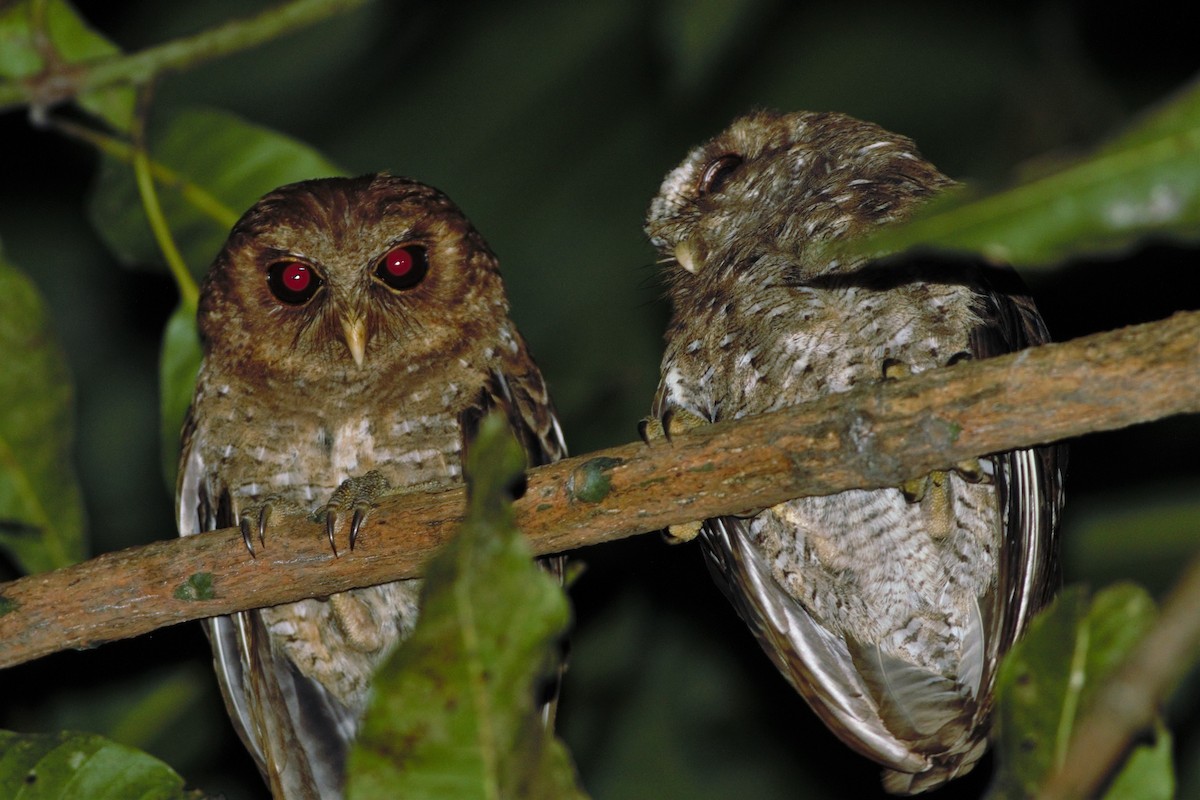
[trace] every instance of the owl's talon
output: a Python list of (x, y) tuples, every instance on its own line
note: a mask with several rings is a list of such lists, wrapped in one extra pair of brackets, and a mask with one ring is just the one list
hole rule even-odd
[(360, 529), (368, 514), (370, 509), (368, 506), (360, 506), (355, 508), (353, 513), (349, 535), (349, 547), (352, 552), (359, 534)]
[(265, 548), (265, 531), (272, 512), (272, 505), (269, 503), (263, 505), (259, 511), (257, 525), (260, 544)]
[(326, 526), (326, 533), (335, 556), (339, 555), (335, 540), (336, 531), (340, 520), (349, 516), (348, 544), (349, 550), (353, 551), (361, 530), (377, 500), (391, 489), (390, 485), (378, 470), (374, 470), (363, 475), (347, 479), (336, 489), (323, 510)]
[(661, 421), (652, 417), (648, 417), (639, 421), (638, 426), (638, 433), (640, 438), (648, 445), (652, 444), (653, 440), (666, 437)]
[(256, 558), (256, 551), (254, 545), (254, 535), (257, 531), (257, 537), (261, 546), (265, 549), (265, 531), (271, 515), (273, 503), (273, 499), (268, 499), (257, 505), (245, 508), (239, 516), (238, 524), (244, 544), (251, 556)]
[(243, 516), (239, 521), (239, 527), (244, 545), (252, 558), (256, 558), (256, 554), (253, 542), (250, 520), (251, 518)]
[(335, 541), (335, 535), (338, 517), (336, 510), (327, 507), (325, 516), (326, 530), (329, 544), (335, 558), (339, 557), (339, 553)]

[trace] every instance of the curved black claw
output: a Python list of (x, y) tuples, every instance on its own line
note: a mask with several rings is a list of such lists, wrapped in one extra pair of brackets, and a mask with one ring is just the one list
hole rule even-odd
[(360, 506), (355, 508), (353, 513), (349, 535), (349, 549), (353, 551), (361, 527), (366, 518), (369, 508), (365, 506)]
[(253, 543), (253, 531), (257, 527), (258, 538), (261, 546), (265, 547), (265, 530), (270, 518), (272, 507), (270, 503), (265, 503), (259, 509), (256, 516), (250, 508), (239, 517), (239, 526), (244, 544), (251, 556), (256, 558), (256, 553)]
[(338, 518), (337, 511), (331, 508), (326, 511), (326, 531), (329, 543), (335, 558), (340, 555), (336, 546), (335, 535)]
[(330, 500), (324, 508), (327, 536), (335, 556), (340, 555), (334, 539), (339, 521), (349, 514), (350, 518), (348, 537), (349, 548), (352, 552), (367, 518), (378, 499), (390, 489), (390, 485), (380, 472), (372, 471), (364, 475), (347, 479), (334, 492)]
[(239, 521), (239, 525), (244, 545), (248, 551), (252, 558), (256, 558), (256, 553), (253, 544), (253, 538), (251, 534), (251, 526), (249, 517), (242, 517)]
[(269, 504), (264, 504), (260, 510), (258, 517), (258, 531), (260, 544), (265, 548), (265, 533), (266, 527), (270, 518), (273, 506)]

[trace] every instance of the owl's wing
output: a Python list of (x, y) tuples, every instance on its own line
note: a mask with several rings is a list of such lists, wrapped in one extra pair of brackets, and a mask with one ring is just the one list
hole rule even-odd
[[(273, 796), (299, 800), (340, 797), (345, 751), (357, 728), (353, 714), (319, 685), (301, 675), (285, 655), (275, 651), (260, 613), (252, 611), (205, 620), (205, 629), (212, 647), (218, 683), (235, 729), (269, 785)], [(189, 415), (184, 428), (184, 444), (178, 491), (178, 523), (181, 536), (238, 525), (237, 509), (191, 443), (195, 428)]]
[(531, 361), (526, 359), (504, 364), (493, 370), (483, 390), (479, 403), (463, 415), (463, 426), (466, 445), (472, 439), (482, 417), (492, 410), (502, 411), (526, 453), (530, 468), (558, 461), (567, 455), (566, 444), (543, 378)]
[(825, 724), (853, 749), (865, 756), (899, 770), (915, 772), (929, 767), (926, 759), (915, 754), (891, 733), (882, 718), (883, 712), (864, 682), (846, 640), (817, 623), (796, 599), (776, 583), (769, 566), (749, 538), (744, 519), (726, 517), (706, 520), (700, 538), (711, 573), (742, 619), (747, 623), (777, 668), (806, 700)]
[[(820, 718), (846, 744), (864, 756), (901, 772), (912, 773), (929, 769), (929, 761), (897, 737), (895, 717), (908, 716), (906, 728), (917, 737), (949, 734), (947, 723), (961, 716), (964, 699), (960, 685), (849, 641), (817, 623), (801, 603), (776, 582), (770, 566), (749, 537), (748, 520), (737, 516), (705, 519), (699, 538), (706, 562), (714, 580), (775, 665)], [(674, 407), (665, 380), (657, 391), (651, 414), (659, 419)], [(896, 685), (882, 692), (863, 674), (896, 677)], [(880, 696), (897, 696), (892, 709), (881, 707)], [(700, 419), (712, 417), (698, 406), (685, 409)], [(901, 716), (893, 712), (902, 705), (906, 711)]]
[[(552, 463), (568, 455), (566, 444), (543, 378), (523, 349), (518, 352), (525, 357), (515, 359), (492, 371), (478, 402), (459, 415), (464, 438), (463, 459), (480, 422), (491, 410), (499, 410), (507, 417), (510, 427), (523, 447), (530, 467)], [(548, 730), (554, 726), (560, 682), (566, 665), (565, 653), (559, 652), (556, 664), (549, 665), (544, 683), (536, 688), (536, 701), (541, 707), (542, 718)], [(562, 584), (565, 578), (566, 557), (550, 556), (539, 559), (539, 564)]]
[[(1058, 521), (1064, 498), (1062, 486), (1067, 459), (1067, 446), (1059, 444), (991, 455), (1002, 518), (1005, 547), (1000, 566), (999, 590), (993, 599), (994, 626), (989, 635), (992, 666), (1018, 638), (1032, 616), (1050, 599), (1061, 579), (1058, 561)], [(978, 294), (975, 311), (981, 322), (970, 333), (971, 354), (978, 358), (993, 357), (1051, 341), (1045, 324), (1017, 274), (1007, 267), (986, 267), (979, 273), (982, 289)]]

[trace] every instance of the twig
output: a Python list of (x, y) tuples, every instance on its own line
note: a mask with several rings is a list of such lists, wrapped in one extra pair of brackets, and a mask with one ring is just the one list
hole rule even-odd
[(28, 104), (43, 110), (77, 95), (120, 83), (143, 84), (167, 72), (181, 70), (243, 50), (249, 49), (335, 15), (349, 11), (365, 4), (369, 0), (295, 0), (289, 3), (268, 9), (250, 18), (231, 21), (200, 33), (154, 46), (136, 53), (111, 56), (84, 63), (66, 64), (51, 62), (43, 72), (29, 78), (0, 82), (0, 111), (16, 106)]
[(1077, 728), (1060, 771), (1055, 774), (1039, 796), (1039, 800), (1074, 800), (1096, 796), (1097, 790), (1110, 775), (1131, 741), (1152, 727), (1161, 712), (1162, 705), (1187, 669), (1197, 662), (1200, 646), (1200, 558), (1196, 558), (1189, 566), (1166, 600), (1159, 618), (1125, 663), (1100, 691)]
[[(532, 470), (526, 496), (516, 504), (517, 520), (537, 553), (562, 552), (697, 519), (769, 506), (794, 497), (829, 494), (849, 489), (889, 486), (976, 455), (1049, 442), (1094, 431), (1110, 430), (1175, 414), (1200, 411), (1200, 312), (1188, 312), (1160, 321), (887, 382), (761, 417), (708, 426), (653, 446), (628, 444)], [(354, 551), (333, 557), (320, 526), (305, 517), (275, 518), (265, 546), (254, 560), (245, 550), (238, 531), (230, 529), (105, 554), (86, 563), (0, 585), (0, 668), (69, 648), (83, 648), (193, 619), (286, 602), (419, 575), (426, 560), (456, 529), (465, 503), (462, 488), (439, 492), (387, 497), (372, 513)]]
[(136, 184), (146, 218), (161, 253), (174, 279), (179, 292), (181, 305), (193, 310), (198, 306), (199, 292), (197, 282), (192, 276), (171, 232), (170, 227), (162, 210), (154, 180), (152, 162), (146, 145), (145, 130), (149, 116), (154, 83), (146, 83), (139, 92), (137, 107), (131, 130), (131, 137), (133, 145), (133, 168)]

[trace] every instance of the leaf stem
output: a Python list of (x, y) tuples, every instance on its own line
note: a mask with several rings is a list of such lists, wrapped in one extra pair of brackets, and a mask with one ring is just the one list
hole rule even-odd
[(98, 59), (85, 64), (59, 65), (52, 63), (40, 74), (31, 78), (0, 82), (0, 112), (10, 107), (27, 104), (43, 108), (68, 100), (77, 95), (120, 83), (143, 85), (167, 72), (182, 70), (247, 49), (364, 5), (369, 0), (295, 0), (289, 3), (268, 9), (252, 17), (228, 22), (197, 34), (163, 43), (132, 54), (121, 54)]
[[(158, 183), (178, 190), (188, 203), (208, 216), (222, 228), (232, 228), (240, 214), (201, 187), (189, 181), (170, 168), (148, 157), (148, 163), (151, 174)], [(49, 124), (60, 133), (88, 144), (105, 154), (132, 165), (134, 160), (135, 147), (122, 139), (65, 119), (56, 117), (49, 120)]]
[(159, 201), (152, 172), (150, 159), (145, 144), (144, 130), (149, 107), (152, 84), (148, 84), (139, 95), (138, 110), (134, 117), (132, 162), (136, 183), (146, 217), (155, 239), (179, 290), (181, 303), (194, 310), (198, 303), (198, 286), (188, 270), (186, 263), (174, 240)]

